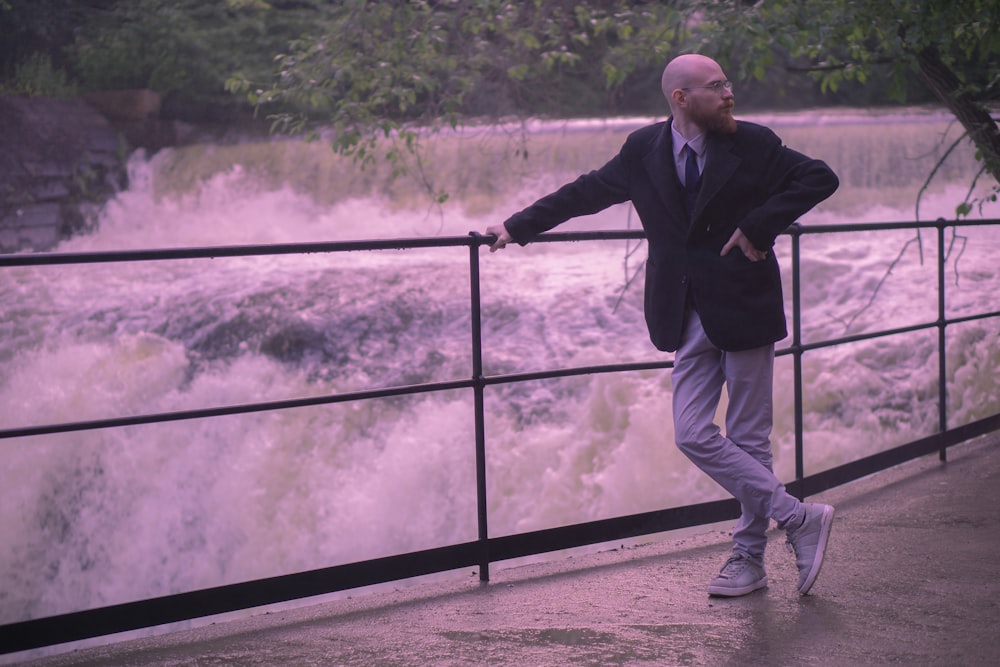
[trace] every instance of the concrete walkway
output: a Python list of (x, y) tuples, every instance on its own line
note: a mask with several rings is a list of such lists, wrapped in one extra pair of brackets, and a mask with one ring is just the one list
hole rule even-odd
[(797, 595), (794, 562), (776, 531), (767, 556), (770, 587), (739, 599), (708, 598), (704, 588), (728, 555), (728, 535), (719, 529), (691, 538), (667, 537), (664, 541), (503, 570), (495, 566), (491, 583), (482, 586), (471, 574), (466, 580), (430, 583), (73, 652), (30, 662), (38, 666), (269, 665), (864, 665), (892, 663), (911, 665), (1000, 665), (1000, 437), (994, 436), (951, 448), (946, 465), (932, 455), (818, 496), (836, 506), (838, 512), (824, 569), (810, 596)]

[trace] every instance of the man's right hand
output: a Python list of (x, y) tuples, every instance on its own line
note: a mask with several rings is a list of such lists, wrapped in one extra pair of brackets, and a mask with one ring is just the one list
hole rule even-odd
[(497, 237), (497, 241), (490, 246), (490, 251), (491, 253), (504, 248), (513, 239), (503, 224), (498, 224), (487, 227), (486, 235), (492, 235)]

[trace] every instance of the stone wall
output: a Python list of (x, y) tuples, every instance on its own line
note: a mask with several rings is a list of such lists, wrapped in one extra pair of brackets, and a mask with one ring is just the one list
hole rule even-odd
[(127, 185), (125, 162), (129, 148), (127, 139), (104, 116), (83, 100), (70, 101), (38, 98), (0, 97), (0, 252), (6, 253), (29, 250), (39, 251), (50, 250), (60, 241), (87, 229), (94, 224), (97, 210), (107, 199)]

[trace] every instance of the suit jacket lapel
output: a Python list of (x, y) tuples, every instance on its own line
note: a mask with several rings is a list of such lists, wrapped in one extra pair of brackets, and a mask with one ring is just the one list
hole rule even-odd
[[(686, 225), (688, 221), (683, 203), (685, 195), (678, 176), (673, 156), (672, 145), (671, 121), (664, 124), (663, 129), (643, 159), (644, 164), (667, 211), (678, 221)], [(732, 153), (733, 139), (731, 135), (712, 133), (707, 139), (706, 157), (701, 186), (691, 220), (696, 220), (706, 206), (722, 189), (742, 163), (742, 159)]]
[(679, 179), (673, 157), (672, 145), (671, 122), (665, 123), (660, 134), (652, 144), (649, 151), (643, 158), (643, 163), (667, 211), (679, 220), (684, 218), (683, 204), (684, 194)]
[(697, 199), (692, 219), (697, 219), (709, 201), (716, 196), (737, 170), (743, 160), (732, 153), (733, 139), (731, 135), (713, 133), (708, 136), (705, 166), (703, 171), (701, 187)]

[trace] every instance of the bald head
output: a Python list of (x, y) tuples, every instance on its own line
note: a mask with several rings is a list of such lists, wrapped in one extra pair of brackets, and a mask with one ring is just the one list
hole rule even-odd
[(733, 117), (734, 97), (721, 66), (714, 59), (698, 54), (685, 54), (671, 60), (664, 70), (661, 80), (661, 89), (669, 105), (673, 122), (673, 128), (686, 138), (691, 138), (705, 131), (731, 133), (736, 131), (737, 125)]
[(676, 102), (674, 92), (681, 89), (701, 84), (705, 81), (715, 78), (723, 78), (721, 66), (714, 59), (698, 54), (685, 54), (676, 57), (668, 63), (663, 72), (661, 79), (661, 89), (673, 113), (676, 113)]

